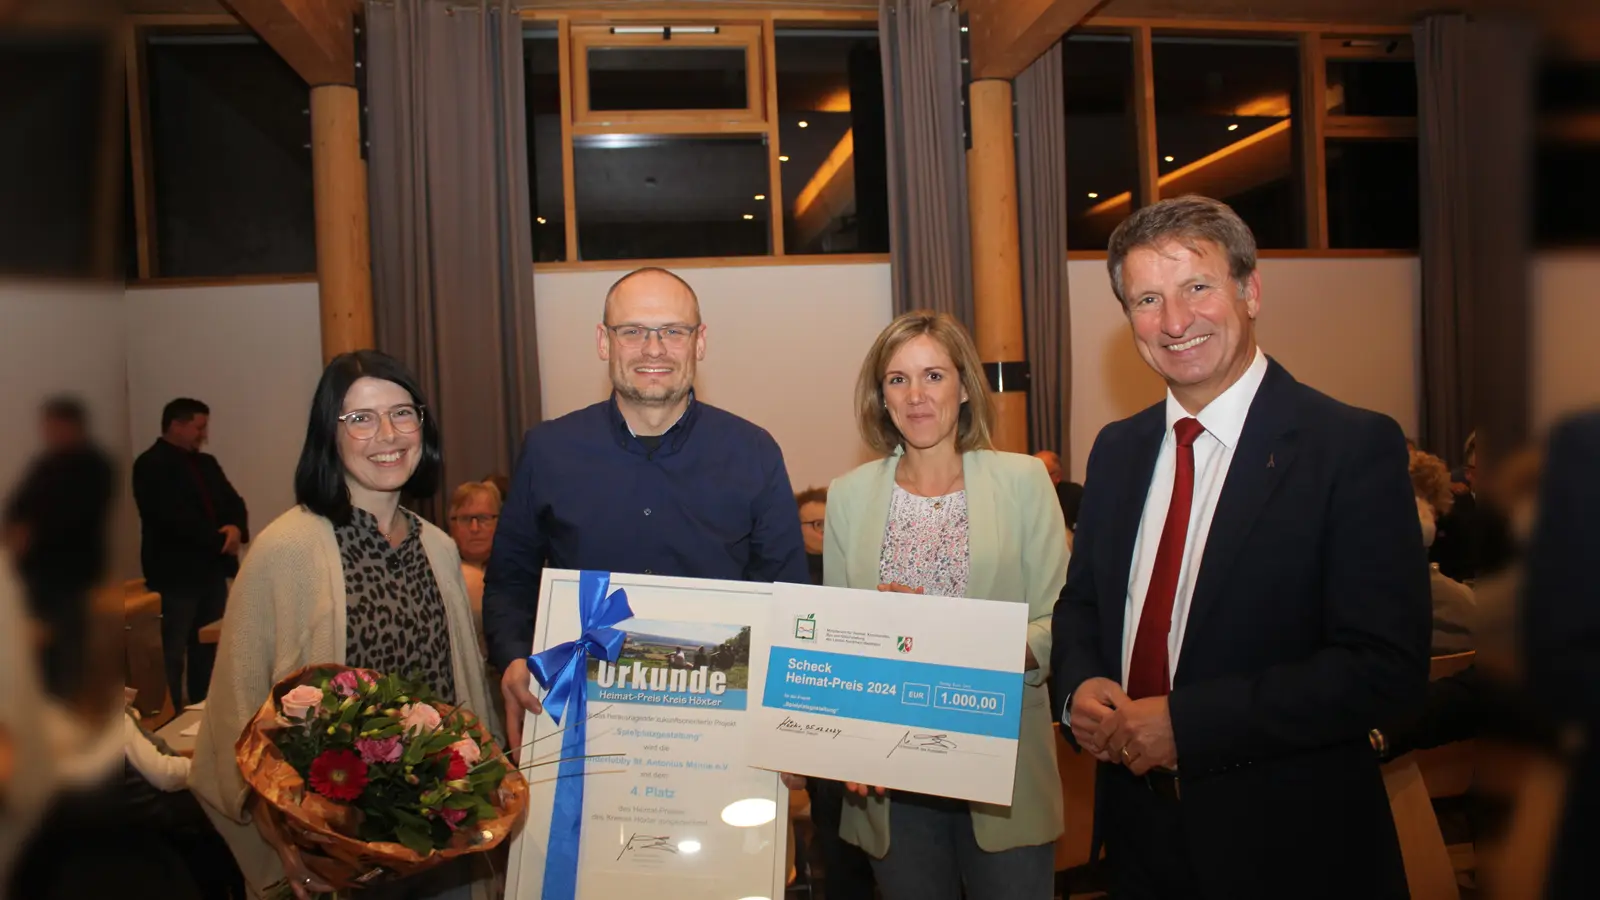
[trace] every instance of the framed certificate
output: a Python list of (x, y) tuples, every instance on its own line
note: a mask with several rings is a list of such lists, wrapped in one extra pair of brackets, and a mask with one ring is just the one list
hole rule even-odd
[(1012, 804), (1023, 689), (1023, 670), (1028, 608), (1026, 604), (797, 585), (773, 585), (764, 692), (756, 703), (753, 763), (776, 770), (1001, 805)]
[[(631, 615), (610, 626), (622, 635), (614, 662), (588, 656), (581, 677), (585, 706), (580, 760), (574, 761), (571, 717), (556, 724), (548, 712), (525, 718), (521, 763), (530, 785), (529, 815), (524, 829), (511, 848), (506, 898), (560, 900), (547, 891), (546, 868), (563, 866), (576, 846), (576, 878), (570, 889), (575, 898), (653, 897), (740, 900), (781, 898), (787, 878), (787, 792), (774, 772), (750, 767), (752, 712), (759, 707), (767, 660), (750, 649), (765, 638), (771, 585), (546, 569), (541, 589), (533, 653), (537, 654), (590, 633), (584, 626), (580, 593), (594, 591), (596, 577), (608, 580), (603, 590), (614, 602), (620, 589)], [(573, 810), (573, 779), (581, 780), (581, 826), (575, 835), (562, 810)]]

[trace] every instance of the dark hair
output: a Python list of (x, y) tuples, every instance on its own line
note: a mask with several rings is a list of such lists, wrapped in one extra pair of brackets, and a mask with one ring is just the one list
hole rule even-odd
[(61, 396), (48, 399), (41, 407), (41, 413), (44, 418), (69, 424), (81, 428), (86, 428), (88, 420), (87, 409), (81, 401), (74, 397)]
[(827, 488), (823, 487), (811, 487), (796, 494), (795, 498), (797, 507), (802, 506), (808, 503), (826, 503), (827, 499)]
[(1064, 481), (1056, 485), (1056, 493), (1061, 506), (1065, 523), (1070, 532), (1075, 530), (1084, 489), (1082, 485), (1074, 482)]
[[(419, 407), (426, 407), (426, 400), (415, 377), (398, 359), (376, 350), (359, 350), (339, 355), (329, 363), (319, 381), (312, 402), (305, 441), (296, 470), (294, 482), (296, 502), (312, 512), (325, 517), (339, 525), (349, 524), (351, 514), (350, 497), (338, 448), (339, 418), (347, 392), (358, 379), (365, 377), (391, 382), (405, 389)], [(425, 409), (421, 434), (421, 460), (401, 491), (412, 497), (424, 497), (435, 493), (441, 468), (441, 432), (437, 414), (431, 409)]]
[(169, 402), (163, 409), (161, 423), (161, 430), (164, 435), (173, 422), (188, 422), (198, 415), (210, 415), (210, 409), (205, 403), (191, 398), (181, 397)]

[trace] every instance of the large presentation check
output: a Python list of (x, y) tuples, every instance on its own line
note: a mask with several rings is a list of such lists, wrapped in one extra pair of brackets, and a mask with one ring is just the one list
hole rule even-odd
[[(545, 570), (536, 623), (535, 654), (598, 632), (583, 622), (584, 591), (623, 601), (630, 616), (607, 624), (620, 648), (613, 660), (580, 655), (571, 665), (574, 686), (584, 694), (582, 743), (573, 741), (571, 717), (556, 724), (548, 712), (525, 719), (523, 761), (530, 786), (529, 819), (511, 849), (506, 896), (520, 900), (633, 897), (735, 900), (782, 897), (787, 873), (787, 795), (774, 772), (751, 767), (752, 707), (759, 702), (767, 659), (752, 652), (767, 627), (770, 585), (555, 570)], [(555, 687), (543, 696), (549, 707)]]
[(1020, 721), (1028, 607), (1024, 604), (792, 585), (773, 585), (770, 643), (765, 649), (764, 691), (754, 705), (751, 763), (780, 771), (1003, 805), (1011, 805)]

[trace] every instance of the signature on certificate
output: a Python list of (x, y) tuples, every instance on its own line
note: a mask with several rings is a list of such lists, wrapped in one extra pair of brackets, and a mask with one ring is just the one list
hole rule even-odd
[(842, 732), (842, 728), (800, 723), (786, 716), (778, 725), (776, 730), (788, 733), (826, 737), (835, 740)]
[(891, 756), (898, 750), (903, 748), (925, 752), (939, 753), (957, 750), (957, 745), (949, 739), (949, 735), (944, 733), (915, 733), (908, 730), (889, 752), (886, 757)]
[(679, 851), (670, 836), (643, 835), (633, 834), (628, 839), (617, 858), (619, 860), (625, 855), (631, 852), (641, 854), (662, 852), (675, 854)]

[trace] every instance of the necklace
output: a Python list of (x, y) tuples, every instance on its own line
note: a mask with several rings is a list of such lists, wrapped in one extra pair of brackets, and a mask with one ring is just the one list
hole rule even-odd
[(944, 505), (944, 497), (950, 494), (956, 482), (961, 480), (964, 474), (963, 469), (958, 468), (955, 476), (948, 481), (942, 490), (932, 496), (936, 499), (933, 499), (932, 508), (937, 511), (942, 509)]
[(396, 519), (404, 521), (398, 508), (391, 519), (388, 528), (376, 523), (376, 517), (374, 517), (375, 522), (375, 526), (386, 542), (393, 543), (392, 534), (396, 530), (395, 525)]

